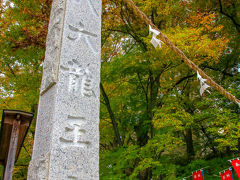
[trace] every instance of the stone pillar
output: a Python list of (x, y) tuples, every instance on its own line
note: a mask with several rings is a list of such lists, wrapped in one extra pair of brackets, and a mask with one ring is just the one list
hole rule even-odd
[(30, 163), (28, 175), (28, 180), (91, 180), (99, 179), (99, 99), (100, 93), (99, 89), (100, 77), (101, 32), (101, 0), (53, 0), (47, 40), (47, 46), (43, 68), (43, 74), (39, 104), (35, 137), (32, 159)]

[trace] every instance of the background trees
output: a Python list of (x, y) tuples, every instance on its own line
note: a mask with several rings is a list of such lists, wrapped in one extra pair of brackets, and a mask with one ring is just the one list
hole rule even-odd
[[(155, 49), (150, 43), (151, 37), (146, 26), (133, 13), (123, 1), (113, 0), (103, 0), (102, 25), (102, 42), (101, 103), (101, 119), (100, 126), (101, 136), (100, 151), (101, 179), (175, 179), (189, 175), (193, 170), (208, 166), (206, 178), (211, 179), (221, 170), (230, 166), (225, 160), (231, 157), (237, 156), (240, 148), (239, 121), (239, 108), (213, 89), (210, 89), (211, 94), (205, 93), (202, 98), (199, 94), (199, 83), (194, 72), (190, 69), (170, 50), (163, 43), (162, 48)], [(239, 4), (238, 0), (220, 1), (205, 1), (153, 0), (149, 1), (137, 0), (136, 4), (181, 50), (210, 76), (220, 84), (239, 98), (240, 97), (239, 86), (240, 77), (239, 72), (239, 39), (240, 35), (239, 30)], [(47, 30), (51, 0), (12, 0), (1, 2), (0, 66), (0, 87), (1, 98), (0, 103), (1, 109), (6, 108), (26, 110), (36, 109), (38, 99)], [(30, 157), (34, 133), (34, 123), (25, 142), (25, 146), (15, 169), (15, 176), (18, 180), (26, 178), (27, 167)]]

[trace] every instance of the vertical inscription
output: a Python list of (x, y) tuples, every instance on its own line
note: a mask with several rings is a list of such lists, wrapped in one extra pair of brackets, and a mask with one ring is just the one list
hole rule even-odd
[(63, 136), (60, 137), (60, 141), (63, 146), (67, 146), (82, 147), (88, 147), (91, 145), (90, 141), (86, 140), (86, 135), (87, 131), (85, 128), (85, 127), (87, 123), (85, 117), (81, 117), (71, 116), (69, 114), (67, 121), (67, 125), (65, 126)]

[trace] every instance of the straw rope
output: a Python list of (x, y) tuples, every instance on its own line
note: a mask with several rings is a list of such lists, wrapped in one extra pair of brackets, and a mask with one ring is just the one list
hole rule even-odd
[(162, 33), (152, 22), (134, 3), (132, 0), (122, 0), (126, 2), (130, 9), (132, 9), (135, 14), (136, 15), (142, 20), (143, 20), (145, 24), (150, 25), (151, 25), (152, 28), (157, 30), (161, 33), (158, 36), (160, 39), (162, 41), (171, 49), (182, 58), (187, 65), (192, 69), (199, 72), (200, 75), (205, 79), (207, 79), (207, 84), (213, 87), (226, 97), (231, 101), (239, 105), (240, 108), (240, 100), (238, 100), (235, 96), (228, 92), (221, 86), (218, 84), (210, 77), (206, 74), (193, 62), (188, 58), (187, 58), (185, 54), (171, 42), (169, 38)]

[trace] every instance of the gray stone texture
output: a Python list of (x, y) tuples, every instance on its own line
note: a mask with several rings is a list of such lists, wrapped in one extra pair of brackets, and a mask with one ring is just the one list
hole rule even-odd
[(52, 8), (47, 40), (47, 46), (44, 65), (43, 79), (42, 82), (34, 144), (32, 160), (29, 167), (28, 180), (75, 180), (92, 180), (99, 179), (99, 101), (100, 65), (101, 43), (101, 0), (54, 0)]

